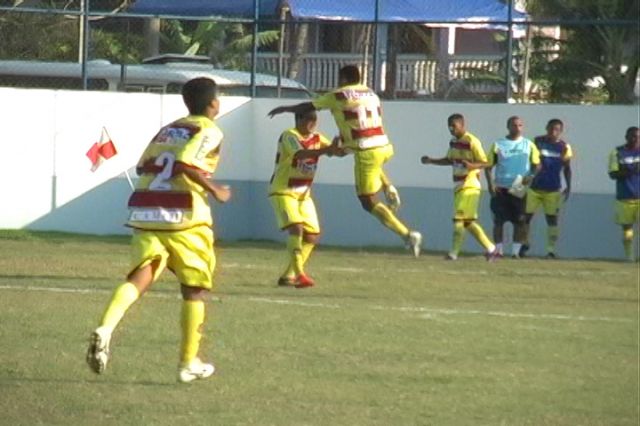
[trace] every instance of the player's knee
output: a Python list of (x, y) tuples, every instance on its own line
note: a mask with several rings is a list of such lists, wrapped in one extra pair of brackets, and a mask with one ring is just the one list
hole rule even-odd
[(558, 219), (556, 215), (546, 215), (546, 221), (549, 226), (557, 226), (558, 222)]
[(182, 296), (184, 300), (204, 300), (209, 292), (207, 289), (199, 287), (194, 287), (181, 284), (181, 290)]
[(472, 225), (475, 221), (473, 220), (464, 220), (463, 223), (464, 228), (467, 228)]
[(302, 224), (292, 224), (286, 228), (287, 230), (290, 235), (303, 235), (304, 230)]
[(304, 233), (303, 238), (304, 242), (311, 244), (316, 245), (319, 243), (321, 234), (319, 233), (309, 234), (311, 233)]
[(370, 212), (372, 211), (375, 203), (374, 202), (373, 197), (369, 196), (360, 196), (358, 197), (362, 207), (365, 211)]

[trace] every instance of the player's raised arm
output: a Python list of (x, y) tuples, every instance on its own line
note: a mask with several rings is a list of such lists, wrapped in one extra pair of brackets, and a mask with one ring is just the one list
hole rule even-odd
[(426, 155), (421, 157), (421, 163), (427, 165), (440, 165), (444, 166), (451, 165), (453, 164), (452, 160), (446, 157), (437, 159), (438, 158), (433, 158)]
[(277, 115), (284, 113), (304, 114), (308, 112), (316, 110), (312, 102), (304, 102), (298, 104), (286, 106), (280, 106), (275, 108), (268, 113), (269, 118), (273, 118), (276, 114)]

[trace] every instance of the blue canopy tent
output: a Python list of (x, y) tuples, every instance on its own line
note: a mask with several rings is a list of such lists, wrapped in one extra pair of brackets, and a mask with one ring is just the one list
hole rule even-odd
[[(506, 23), (509, 18), (509, 7), (507, 3), (496, 0), (463, 0), (453, 1), (431, 0), (259, 0), (260, 16), (277, 16), (279, 7), (286, 4), (289, 8), (292, 17), (300, 19), (335, 20), (370, 22), (378, 21), (387, 22), (473, 22), (484, 21)], [(179, 2), (172, 0), (137, 0), (129, 11), (135, 13), (157, 15), (170, 15), (192, 17), (214, 16), (247, 17), (254, 17), (254, 0), (183, 0)], [(513, 9), (512, 16), (513, 21), (521, 21), (526, 19), (526, 13)], [(378, 1), (379, 8), (376, 18), (376, 1)]]

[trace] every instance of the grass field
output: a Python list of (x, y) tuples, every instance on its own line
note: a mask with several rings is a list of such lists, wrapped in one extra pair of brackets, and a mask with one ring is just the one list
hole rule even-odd
[(84, 363), (87, 337), (128, 265), (128, 239), (118, 237), (96, 237), (4, 231), (0, 236), (0, 425), (64, 424), (165, 425), (633, 425), (639, 424), (638, 265), (599, 261), (503, 260), (492, 265), (475, 256), (454, 263), (442, 261), (440, 253), (413, 259), (401, 252), (319, 249), (309, 267), (319, 286), (305, 291), (274, 286), (284, 255), (279, 245), (262, 243), (228, 244), (219, 248), (218, 288), (210, 305), (204, 349), (208, 358), (216, 362), (218, 373), (213, 379), (184, 386), (176, 382), (180, 303), (176, 284), (168, 273), (128, 314), (114, 336), (112, 364), (103, 376), (92, 375)]

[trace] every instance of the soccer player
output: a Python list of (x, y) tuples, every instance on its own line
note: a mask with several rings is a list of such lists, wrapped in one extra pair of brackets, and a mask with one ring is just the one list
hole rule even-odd
[(320, 227), (314, 202), (311, 196), (311, 188), (317, 167), (319, 156), (337, 153), (337, 148), (324, 136), (316, 131), (318, 118), (315, 111), (309, 110), (303, 113), (295, 113), (295, 127), (284, 131), (279, 138), (274, 172), (271, 179), (269, 197), (274, 210), (279, 228), (288, 232), (287, 246), (289, 265), (278, 281), (278, 285), (283, 286), (295, 285), (296, 289), (314, 286), (314, 282), (304, 271), (304, 266), (319, 239)]
[(640, 129), (634, 126), (627, 129), (625, 136), (626, 144), (616, 147), (611, 153), (609, 159), (609, 177), (616, 181), (616, 223), (621, 225), (623, 233), (623, 245), (626, 259), (631, 262), (635, 260), (633, 245), (634, 236), (633, 225), (640, 224)]
[(445, 258), (449, 260), (457, 260), (460, 251), (464, 242), (465, 230), (469, 231), (485, 249), (487, 260), (494, 260), (498, 253), (496, 247), (486, 235), (483, 229), (477, 222), (477, 211), (481, 193), (480, 170), (488, 166), (487, 158), (480, 141), (472, 134), (466, 130), (464, 117), (460, 114), (449, 115), (447, 122), (449, 131), (453, 137), (449, 143), (449, 148), (446, 157), (437, 159), (426, 156), (421, 157), (422, 164), (453, 166), (454, 196), (454, 212), (453, 221), (454, 225), (452, 249)]
[(212, 364), (201, 361), (198, 355), (205, 314), (205, 298), (211, 289), (215, 260), (213, 248), (214, 239), (208, 194), (221, 203), (227, 202), (232, 194), (227, 186), (214, 183), (209, 179), (217, 167), (223, 134), (213, 120), (219, 110), (215, 81), (207, 78), (197, 78), (187, 82), (182, 88), (182, 96), (190, 115), (162, 128), (146, 148), (137, 166), (137, 171), (140, 176), (136, 189), (129, 199), (130, 215), (128, 225), (133, 228), (131, 259), (131, 268), (125, 282), (118, 286), (105, 310), (99, 325), (91, 334), (86, 360), (92, 371), (99, 374), (103, 373), (109, 360), (110, 341), (114, 330), (130, 306), (137, 301), (167, 267), (175, 274), (180, 283), (183, 300), (181, 318), (182, 337), (178, 378), (183, 383), (211, 376), (216, 371)]
[[(571, 179), (572, 175), (570, 163), (573, 153), (570, 145), (561, 139), (563, 130), (563, 122), (558, 119), (550, 119), (546, 127), (546, 135), (535, 137), (534, 142), (540, 154), (541, 168), (533, 180), (527, 192), (526, 201), (526, 221), (527, 243), (522, 246), (522, 255), (529, 249), (529, 232), (531, 220), (538, 209), (542, 207), (544, 211), (547, 225), (547, 239), (546, 250), (548, 258), (556, 258), (556, 243), (559, 235), (558, 222), (558, 216), (563, 200), (566, 201), (569, 197), (571, 189)], [(564, 176), (566, 186), (562, 192), (561, 172)]]
[[(309, 102), (288, 106), (279, 106), (268, 113), (270, 117), (283, 113), (302, 113), (312, 110), (330, 109), (339, 130), (343, 148), (349, 153), (354, 153), (354, 168), (356, 191), (362, 207), (389, 229), (401, 237), (412, 250), (414, 256), (418, 257), (421, 249), (422, 236), (419, 232), (410, 230), (395, 214), (400, 205), (400, 198), (398, 192), (386, 175), (383, 169), (384, 164), (393, 156), (393, 147), (385, 133), (382, 122), (382, 112), (379, 98), (371, 89), (360, 83), (360, 72), (356, 66), (348, 65), (341, 68), (339, 72), (339, 87), (332, 91)], [(390, 207), (377, 200), (377, 195), (382, 190), (385, 194)]]
[[(524, 186), (530, 183), (540, 168), (540, 161), (538, 149), (532, 141), (522, 136), (524, 121), (519, 116), (511, 116), (507, 122), (508, 135), (494, 143), (491, 147), (488, 155), (489, 167), (485, 169), (489, 192), (492, 196), (490, 205), (494, 218), (493, 236), (499, 253), (503, 255), (503, 227), (506, 222), (512, 222), (514, 229), (512, 252), (512, 258), (520, 258), (522, 246), (526, 241), (525, 193)], [(491, 172), (495, 166), (495, 173)]]

